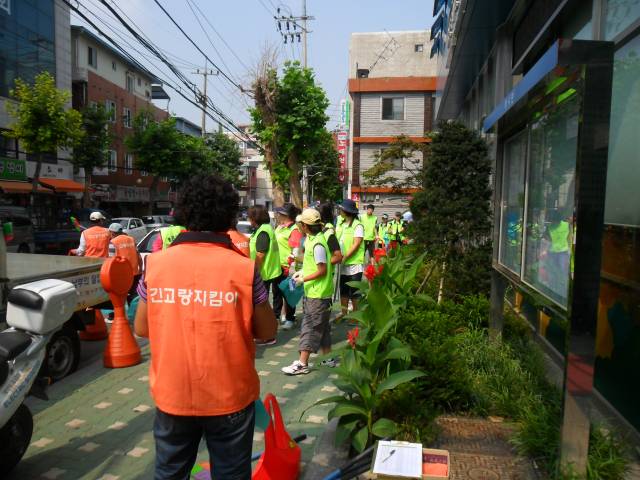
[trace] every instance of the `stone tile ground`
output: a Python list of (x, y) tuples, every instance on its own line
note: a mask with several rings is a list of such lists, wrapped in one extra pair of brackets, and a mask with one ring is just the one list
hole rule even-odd
[[(101, 359), (49, 388), (49, 402), (30, 398), (28, 403), (34, 415), (34, 432), (32, 442), (22, 461), (7, 479), (14, 480), (35, 479), (68, 480), (89, 479), (114, 480), (147, 479), (153, 477), (154, 446), (152, 431), (154, 405), (148, 391), (148, 346), (142, 346), (143, 363), (134, 367), (110, 370), (103, 367)], [(331, 395), (330, 371), (316, 370), (305, 376), (291, 377), (283, 375), (280, 369), (297, 358), (297, 332), (279, 332), (278, 345), (257, 348), (256, 367), (260, 374), (262, 396), (269, 392), (275, 394), (280, 402), (284, 419), (292, 437), (305, 432), (310, 438), (302, 443), (303, 463), (309, 462), (313, 453), (315, 441), (321, 434), (327, 419), (328, 406), (317, 407), (309, 412), (300, 420), (301, 412), (318, 399)], [(346, 336), (347, 326), (334, 326), (334, 341), (342, 341)], [(258, 431), (254, 438), (254, 452), (263, 450), (264, 444), (263, 435)], [(197, 463), (209, 461), (202, 443)]]

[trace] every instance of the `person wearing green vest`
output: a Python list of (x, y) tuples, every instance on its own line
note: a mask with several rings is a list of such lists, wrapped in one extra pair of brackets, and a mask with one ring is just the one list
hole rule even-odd
[(339, 242), (336, 235), (336, 230), (333, 224), (334, 221), (333, 216), (333, 206), (330, 202), (319, 205), (318, 209), (320, 213), (321, 219), (324, 225), (323, 230), (322, 230), (332, 255), (331, 258), (331, 264), (334, 265), (341, 263), (342, 259), (342, 254)]
[(403, 221), (401, 212), (395, 212), (395, 217), (390, 223), (389, 230), (390, 242), (389, 249), (395, 248), (403, 244), (405, 237), (404, 232), (405, 226), (405, 222)]
[[(294, 260), (294, 249), (299, 248), (300, 242), (302, 235), (294, 221), (300, 210), (294, 205), (290, 203), (287, 203), (274, 209), (278, 225), (275, 230), (275, 235), (278, 246), (280, 264), (282, 271), (281, 276), (272, 282), (273, 304), (273, 308), (277, 318), (280, 318), (284, 330), (289, 330), (293, 328), (295, 324), (295, 307), (289, 305), (286, 300), (279, 286), (281, 282), (287, 278), (289, 274), (290, 265)], [(282, 312), (284, 306), (284, 315)]]
[(357, 310), (357, 306), (359, 295), (358, 290), (347, 283), (354, 281), (361, 281), (364, 268), (365, 247), (363, 239), (364, 239), (365, 231), (363, 224), (358, 220), (358, 209), (356, 204), (353, 200), (345, 199), (340, 206), (340, 214), (343, 218), (338, 237), (343, 254), (340, 277), (340, 293), (342, 309), (341, 318), (347, 313), (349, 301), (351, 301), (354, 311)]
[(553, 210), (548, 213), (548, 217), (550, 222), (547, 226), (545, 237), (548, 246), (546, 256), (548, 267), (548, 273), (549, 277), (548, 286), (556, 293), (564, 298), (567, 294), (568, 283), (570, 271), (571, 251), (572, 240), (571, 235), (571, 225), (563, 218), (558, 210)]
[(389, 227), (389, 223), (388, 214), (384, 213), (381, 217), (381, 221), (377, 228), (376, 235), (376, 242), (380, 248), (387, 249), (389, 244), (389, 232), (388, 234)]
[(177, 237), (181, 232), (186, 231), (185, 227), (178, 225), (173, 225), (168, 227), (164, 227), (160, 229), (160, 235), (157, 237), (152, 246), (152, 252), (154, 252), (167, 249)]
[[(281, 369), (287, 375), (298, 375), (310, 373), (309, 357), (311, 353), (315, 353), (320, 349), (325, 356), (331, 351), (330, 319), (332, 299), (334, 289), (333, 280), (333, 266), (330, 261), (331, 253), (323, 232), (323, 227), (320, 214), (317, 210), (308, 208), (303, 211), (299, 217), (303, 232), (306, 236), (304, 256), (302, 271), (296, 272), (292, 278), (299, 285), (304, 285), (304, 292), (303, 305), (304, 315), (301, 327), (299, 345), (299, 358), (290, 365)], [(329, 358), (322, 361), (321, 366), (336, 367), (335, 359)]]
[(368, 254), (370, 263), (373, 259), (373, 251), (375, 247), (376, 230), (378, 221), (378, 218), (374, 214), (375, 206), (369, 203), (366, 208), (366, 213), (360, 216), (360, 220), (364, 227), (365, 231), (364, 240), (365, 246), (365, 250)]
[[(255, 261), (255, 265), (261, 276), (268, 292), (275, 280), (281, 276), (281, 270), (278, 247), (274, 231), (271, 225), (269, 215), (267, 209), (263, 206), (253, 206), (248, 211), (248, 219), (255, 231), (250, 238), (249, 246), (250, 252), (250, 258)], [(276, 342), (275, 338), (264, 341), (259, 341), (258, 344), (263, 345), (272, 345)]]

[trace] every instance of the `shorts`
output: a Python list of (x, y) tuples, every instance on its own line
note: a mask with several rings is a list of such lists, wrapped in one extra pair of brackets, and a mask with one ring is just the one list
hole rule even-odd
[(330, 298), (326, 299), (309, 298), (303, 297), (303, 310), (304, 314), (301, 327), (299, 346), (299, 351), (308, 351), (315, 353), (321, 348), (327, 348), (331, 347), (331, 338), (330, 334), (331, 328), (329, 320), (330, 318), (332, 301)]
[(339, 285), (341, 298), (356, 299), (360, 297), (360, 293), (358, 289), (351, 286), (347, 285), (348, 282), (357, 281), (362, 281), (362, 272), (351, 275), (340, 275), (340, 283)]

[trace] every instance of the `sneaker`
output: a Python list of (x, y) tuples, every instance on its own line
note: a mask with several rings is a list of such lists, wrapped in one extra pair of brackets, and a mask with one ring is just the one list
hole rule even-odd
[(273, 339), (265, 340), (254, 339), (255, 344), (258, 346), (268, 346), (276, 344), (276, 338), (271, 338)]
[(283, 330), (288, 330), (286, 331), (293, 329), (295, 325), (295, 322), (290, 320), (286, 320), (283, 324), (282, 327)]
[(282, 368), (282, 372), (288, 375), (296, 375), (307, 374), (311, 371), (309, 365), (303, 365), (300, 361), (296, 360), (289, 366)]
[(280, 320), (280, 324), (285, 324), (285, 323), (287, 320), (285, 315), (283, 315), (285, 314), (281, 315)]
[(330, 358), (328, 359), (323, 360), (320, 362), (320, 366), (331, 368), (335, 368), (338, 364), (338, 361), (334, 358)]

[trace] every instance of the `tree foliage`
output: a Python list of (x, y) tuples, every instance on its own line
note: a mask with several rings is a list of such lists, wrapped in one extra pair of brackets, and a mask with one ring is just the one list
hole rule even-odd
[(312, 185), (313, 199), (317, 199), (323, 201), (336, 201), (342, 198), (342, 184), (338, 182), (339, 170), (339, 159), (335, 141), (332, 134), (326, 130), (323, 130), (318, 146), (312, 153), (308, 170), (310, 185)]
[(459, 122), (440, 122), (438, 131), (432, 134), (428, 158), (423, 174), (423, 190), (415, 194), (411, 204), (414, 220), (410, 233), (416, 242), (424, 246), (431, 259), (439, 264), (445, 263), (444, 275), (445, 292), (451, 296), (488, 290), (491, 249), (491, 220), (489, 179), (491, 172), (491, 165), (486, 144), (475, 131), (469, 129)]
[(272, 67), (262, 71), (254, 83), (254, 89), (256, 93), (256, 105), (250, 111), (252, 118), (252, 129), (263, 146), (267, 164), (274, 184), (281, 190), (288, 184), (293, 204), (302, 207), (302, 191), (300, 179), (303, 166), (310, 164), (317, 150), (322, 148), (326, 130), (325, 125), (328, 119), (324, 112), (330, 103), (323, 89), (317, 83), (312, 69), (302, 67), (299, 62), (287, 62), (282, 75), (278, 77), (276, 69)]
[(395, 190), (410, 188), (418, 188), (422, 186), (423, 178), (423, 160), (428, 150), (427, 144), (415, 142), (405, 135), (401, 135), (394, 138), (390, 144), (375, 156), (374, 166), (363, 172), (365, 185), (390, 187)]
[(37, 163), (33, 181), (34, 192), (37, 187), (41, 165), (41, 154), (51, 153), (56, 154), (58, 149), (70, 147), (83, 136), (81, 114), (75, 110), (67, 108), (71, 97), (70, 93), (56, 88), (54, 77), (46, 71), (36, 75), (33, 87), (20, 79), (16, 79), (15, 88), (9, 93), (18, 103), (7, 102), (7, 111), (14, 121), (9, 126), (10, 130), (3, 132), (5, 136), (19, 140), (23, 149), (28, 153), (36, 155)]
[(109, 152), (109, 148), (112, 140), (112, 136), (107, 127), (109, 119), (109, 114), (102, 105), (85, 108), (81, 113), (82, 117), (82, 125), (83, 135), (74, 143), (74, 147), (72, 161), (75, 167), (84, 169), (85, 175), (85, 185), (86, 189), (84, 197), (84, 206), (89, 207), (89, 187), (91, 183), (91, 176), (94, 168), (102, 168), (108, 160)]
[(236, 142), (221, 132), (216, 132), (206, 137), (204, 147), (211, 153), (211, 164), (210, 169), (230, 181), (236, 186), (240, 186), (241, 182), (241, 160), (240, 162), (241, 153)]

